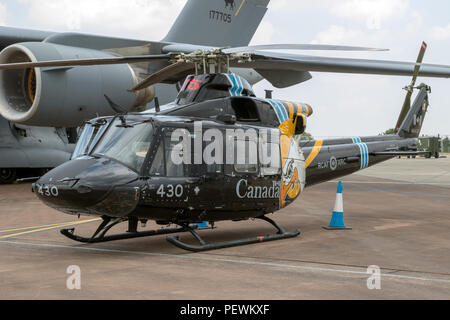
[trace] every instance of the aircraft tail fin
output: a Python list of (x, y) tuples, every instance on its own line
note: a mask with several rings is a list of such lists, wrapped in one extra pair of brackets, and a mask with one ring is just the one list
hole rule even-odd
[(220, 47), (225, 46), (237, 47), (242, 46), (247, 46), (250, 42), (255, 33), (267, 10), (267, 6), (270, 0), (189, 0), (166, 37), (162, 40), (165, 42), (180, 43), (187, 43), (196, 45)]
[(403, 138), (415, 138), (419, 137), (426, 114), (428, 110), (429, 105), (428, 92), (430, 92), (430, 87), (424, 84), (419, 85), (420, 90), (412, 106), (399, 129), (398, 134)]

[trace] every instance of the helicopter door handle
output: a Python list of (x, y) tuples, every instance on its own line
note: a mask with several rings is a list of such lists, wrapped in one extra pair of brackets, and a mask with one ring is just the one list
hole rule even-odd
[(205, 181), (202, 179), (190, 179), (186, 180), (186, 183), (191, 184), (195, 184), (202, 183)]

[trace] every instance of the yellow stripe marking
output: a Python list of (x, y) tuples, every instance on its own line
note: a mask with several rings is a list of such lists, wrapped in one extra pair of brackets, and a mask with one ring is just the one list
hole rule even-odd
[(246, 1), (247, 0), (243, 0), (238, 10), (235, 15), (237, 17), (240, 12), (241, 9)]
[(7, 239), (23, 235), (35, 233), (43, 231), (46, 231), (63, 227), (73, 226), (82, 224), (89, 223), (101, 220), (102, 219), (93, 219), (91, 220), (86, 220), (78, 222), (67, 223), (41, 228), (29, 231), (13, 234), (0, 237), (0, 240), (5, 239)]
[(322, 140), (317, 140), (310, 154), (306, 160), (305, 163), (305, 168), (308, 168), (321, 151), (323, 144), (324, 141)]
[(0, 233), (6, 233), (20, 231), (28, 230), (33, 229), (43, 228), (57, 226), (68, 223), (71, 223), (69, 222), (62, 222), (60, 223), (52, 224), (48, 225), (34, 226), (30, 227), (26, 227), (14, 229), (5, 230), (1, 230)]
[(287, 105), (289, 109), (289, 119), (291, 120), (295, 119), (294, 109), (294, 105), (290, 102), (285, 101), (284, 103), (287, 104)]

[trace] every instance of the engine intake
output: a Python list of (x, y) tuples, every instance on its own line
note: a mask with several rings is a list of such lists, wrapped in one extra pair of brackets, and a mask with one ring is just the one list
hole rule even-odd
[[(141, 81), (129, 65), (109, 65), (105, 66), (36, 68), (21, 70), (0, 70), (0, 114), (10, 121), (35, 126), (73, 127), (95, 117), (112, 115), (116, 113), (105, 97), (106, 94), (113, 102), (129, 111), (140, 111), (145, 109), (146, 104), (154, 99), (154, 87), (135, 93), (126, 91)], [(42, 61), (110, 57), (114, 54), (101, 51), (42, 42), (28, 42), (9, 46), (0, 53), (0, 63), (33, 62)]]

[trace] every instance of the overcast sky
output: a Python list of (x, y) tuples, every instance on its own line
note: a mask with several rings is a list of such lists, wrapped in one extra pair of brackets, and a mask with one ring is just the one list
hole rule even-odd
[[(450, 0), (423, 1), (419, 0), (272, 0), (267, 14), (252, 42), (254, 44), (283, 43), (308, 43), (341, 44), (387, 48), (391, 51), (384, 53), (342, 53), (331, 56), (340, 56), (415, 61), (422, 39), (430, 45), (424, 62), (450, 65)], [(370, 76), (314, 73), (311, 81), (291, 88), (274, 91), (275, 98), (305, 102), (311, 104), (315, 112), (309, 121), (308, 131), (317, 137), (330, 136), (344, 136), (377, 134), (395, 126), (406, 93), (401, 89), (410, 83), (410, 78), (404, 77)], [(0, 25), (58, 31), (75, 31), (149, 40), (159, 40), (164, 37), (187, 0), (0, 0)], [(432, 87), (431, 108), (424, 125), (423, 134), (450, 134), (450, 79), (422, 79)], [(264, 95), (264, 89), (272, 88), (266, 81), (256, 86), (258, 95)], [(318, 55), (331, 55), (322, 52), (308, 52)]]

